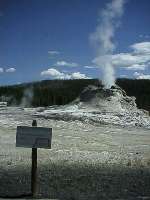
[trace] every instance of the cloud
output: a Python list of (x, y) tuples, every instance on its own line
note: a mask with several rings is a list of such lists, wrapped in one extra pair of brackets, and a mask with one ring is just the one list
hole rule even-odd
[(132, 52), (128, 53), (123, 53), (115, 55), (112, 57), (112, 61), (114, 64), (115, 65), (122, 67), (126, 67), (126, 69), (133, 70), (143, 70), (150, 65), (150, 42), (142, 42), (140, 43), (136, 43), (130, 46), (130, 47), (132, 50)]
[(133, 74), (136, 78), (137, 79), (150, 79), (150, 74), (145, 74), (137, 72), (133, 72), (135, 73)]
[(87, 69), (93, 69), (98, 68), (100, 67), (94, 66), (89, 66), (85, 65), (87, 66), (82, 66)]
[(110, 60), (110, 61), (114, 67), (121, 67), (128, 70), (144, 70), (148, 67), (150, 66), (150, 42), (142, 42), (140, 43), (136, 43), (130, 46), (130, 47), (132, 51), (128, 53), (122, 53), (110, 55), (107, 55), (101, 56), (93, 60), (94, 63), (98, 63), (96, 62), (102, 63), (102, 64), (108, 60)]
[(0, 67), (0, 73), (3, 73), (4, 71), (4, 69)]
[(52, 56), (59, 55), (61, 53), (59, 51), (51, 50), (49, 50), (48, 53), (51, 57)]
[(127, 75), (123, 74), (119, 76), (122, 78), (127, 78)]
[(57, 79), (65, 79), (68, 77), (65, 77), (65, 74), (61, 72), (60, 72), (57, 70), (53, 68), (49, 68), (51, 69), (48, 69), (44, 71), (41, 72), (41, 76), (49, 76), (53, 77)]
[(146, 53), (150, 54), (150, 42), (143, 42), (139, 43), (136, 43), (132, 45), (131, 46), (131, 47), (134, 51), (134, 53), (139, 54), (146, 54)]
[(139, 54), (135, 54), (135, 52), (130, 52), (132, 53), (122, 53), (114, 55), (112, 55), (111, 59), (114, 66), (119, 67), (123, 67), (130, 70), (135, 70), (139, 69), (140, 70), (144, 70), (146, 66), (147, 62), (149, 62), (150, 58), (150, 56), (148, 55)]
[(12, 73), (16, 71), (16, 69), (14, 68), (10, 68), (6, 69), (7, 74), (8, 73)]
[(86, 76), (86, 75), (79, 72), (75, 72), (70, 74), (61, 72), (54, 68), (50, 68), (46, 70), (41, 72), (41, 76), (46, 76), (50, 77), (49, 76), (55, 79), (87, 79), (90, 78)]
[(90, 78), (86, 76), (86, 75), (79, 72), (75, 72), (71, 74), (71, 79), (85, 79)]
[(145, 70), (146, 67), (148, 67), (144, 64), (134, 64), (130, 66), (125, 69), (132, 70)]
[(150, 79), (150, 74), (142, 74), (137, 78), (140, 79)]
[(133, 73), (133, 76), (137, 77), (142, 74), (140, 73), (136, 71), (136, 72)]
[(140, 34), (139, 37), (145, 39), (149, 39), (150, 37), (150, 35), (146, 34)]
[(71, 63), (61, 60), (63, 61), (57, 61), (55, 65), (58, 66), (62, 66), (71, 67), (75, 67), (80, 66), (76, 63)]
[(12, 73), (16, 71), (16, 69), (12, 67), (13, 68), (9, 68), (5, 70), (3, 69), (5, 68), (0, 67), (0, 73), (6, 72), (7, 73)]

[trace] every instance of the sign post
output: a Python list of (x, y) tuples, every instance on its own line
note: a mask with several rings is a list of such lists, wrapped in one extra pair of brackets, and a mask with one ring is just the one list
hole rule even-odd
[[(32, 197), (34, 198), (36, 196), (37, 192), (37, 148), (32, 148), (32, 162), (31, 177), (31, 187)], [(35, 120), (33, 120), (32, 125), (33, 127), (37, 127), (37, 121)]]
[(32, 127), (24, 126), (19, 126), (17, 127), (16, 142), (16, 147), (19, 147), (32, 148), (32, 159), (31, 178), (31, 187), (32, 197), (35, 198), (37, 194), (37, 148), (43, 148), (50, 149), (51, 147), (52, 129), (53, 128), (49, 128), (37, 127), (37, 121), (35, 120), (33, 120), (32, 125)]

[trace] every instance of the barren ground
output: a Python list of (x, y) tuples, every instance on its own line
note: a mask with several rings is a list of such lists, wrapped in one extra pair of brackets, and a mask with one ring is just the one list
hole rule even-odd
[[(51, 150), (38, 149), (38, 198), (47, 198), (71, 200), (78, 200), (123, 199), (150, 199), (150, 130), (148, 129), (128, 127), (124, 127), (109, 125), (93, 125), (77, 121), (71, 121), (67, 122), (40, 118), (37, 118), (38, 126), (49, 127), (53, 127), (52, 148)], [(33, 117), (32, 118), (33, 110), (24, 110), (17, 108), (7, 108), (7, 110), (1, 110), (0, 117), (0, 196), (14, 196), (27, 193), (30, 193), (30, 182), (31, 160), (31, 149), (21, 148), (16, 148), (15, 145), (16, 129), (17, 125), (31, 125)]]

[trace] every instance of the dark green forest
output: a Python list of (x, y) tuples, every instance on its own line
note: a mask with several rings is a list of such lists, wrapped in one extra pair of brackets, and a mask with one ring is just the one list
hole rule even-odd
[[(18, 85), (8, 86), (1, 86), (0, 89), (0, 101), (7, 101), (9, 105), (13, 106), (11, 105), (17, 106), (15, 105), (30, 106), (37, 107), (42, 106), (59, 105), (63, 105), (68, 103), (72, 101), (79, 96), (80, 93), (86, 86), (91, 85), (102, 86), (100, 81), (96, 79), (81, 79), (79, 80), (46, 80), (38, 82), (28, 83)], [(123, 79), (117, 79), (116, 84), (126, 91), (127, 95), (136, 97), (136, 102), (139, 108), (142, 108), (147, 110), (150, 111), (150, 80), (143, 80)]]

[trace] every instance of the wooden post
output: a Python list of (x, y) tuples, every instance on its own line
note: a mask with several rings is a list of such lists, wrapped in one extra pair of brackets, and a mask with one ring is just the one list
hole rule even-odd
[[(31, 179), (31, 187), (32, 197), (35, 198), (37, 194), (37, 148), (32, 148), (32, 164)], [(37, 125), (37, 121), (35, 120), (33, 120), (32, 125), (34, 127), (38, 126)]]

